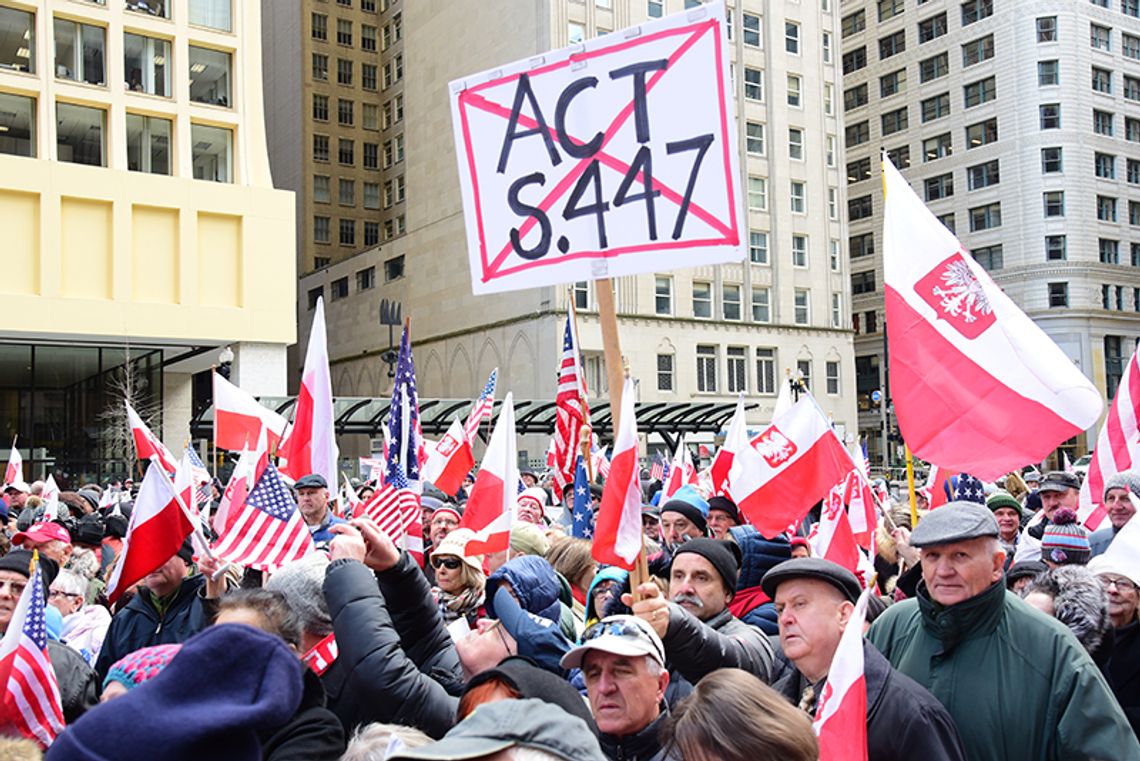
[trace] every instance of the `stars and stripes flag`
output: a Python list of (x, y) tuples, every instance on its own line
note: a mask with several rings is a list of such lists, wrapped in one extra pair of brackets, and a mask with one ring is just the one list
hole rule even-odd
[(491, 373), (479, 397), (476, 401), (465, 423), (465, 429), (468, 441), (474, 441), (480, 426), (484, 420), (490, 420), (492, 416), (497, 379), (498, 368), (494, 368)]
[(1134, 468), (1140, 460), (1140, 420), (1138, 414), (1140, 403), (1140, 366), (1135, 352), (1127, 365), (1096, 441), (1087, 473), (1080, 490), (1078, 517), (1091, 532), (1101, 526), (1107, 514), (1103, 501), (1105, 484), (1110, 477), (1122, 471)]
[(17, 729), (22, 736), (34, 740), (45, 749), (65, 727), (58, 683), (47, 650), (44, 585), (37, 552), (33, 557), (34, 570), (18, 601), (7, 629), (0, 644), (0, 684), (4, 685), (3, 707), (4, 723)]
[[(398, 547), (405, 547), (406, 536), (415, 516), (420, 512), (419, 496), (410, 488), (402, 470), (397, 470), (394, 479), (381, 485), (370, 499), (362, 503), (355, 514), (357, 518), (363, 516), (372, 519), (383, 532), (389, 536)], [(422, 555), (422, 545), (419, 553)]]
[(572, 536), (576, 538), (593, 539), (594, 520), (589, 482), (583, 459), (580, 455), (576, 462), (572, 509)]
[(427, 460), (420, 420), (414, 361), (410, 341), (410, 326), (404, 325), (396, 367), (396, 376), (389, 412), (387, 435), (388, 445), (386, 462), (385, 485), (392, 485), (398, 490), (408, 491), (416, 504), (414, 519), (405, 525), (402, 545), (422, 567), (423, 559), (422, 528), (419, 507), (422, 490), (422, 468)]
[(667, 466), (662, 455), (659, 452), (650, 468), (649, 475), (650, 480), (664, 481), (665, 476), (666, 474)]
[(553, 478), (557, 493), (561, 493), (567, 485), (573, 483), (575, 465), (582, 429), (588, 424), (589, 412), (584, 375), (579, 360), (579, 350), (574, 321), (574, 313), (572, 304), (567, 317), (558, 375), (558, 387), (556, 399), (556, 425), (554, 435), (554, 455)]
[(8, 461), (5, 474), (4, 484), (7, 485), (22, 481), (22, 457), (17, 447), (16, 437), (14, 437), (12, 445), (10, 449)]
[(967, 473), (961, 473), (957, 479), (957, 484), (955, 488), (955, 500), (960, 501), (968, 501), (983, 504), (985, 504), (985, 493), (983, 483), (976, 477)]
[(245, 565), (262, 570), (273, 570), (285, 564), (302, 558), (315, 550), (311, 535), (277, 469), (271, 462), (267, 464), (243, 503), (235, 508), (237, 513), (231, 517), (232, 521), (213, 548), (217, 556), (232, 563)]
[(595, 447), (591, 454), (591, 461), (593, 470), (602, 480), (609, 476), (611, 461), (606, 455), (608, 447)]
[(188, 442), (185, 452), (190, 468), (190, 474), (196, 488), (194, 496), (196, 504), (209, 504), (212, 500), (212, 477), (195, 449)]

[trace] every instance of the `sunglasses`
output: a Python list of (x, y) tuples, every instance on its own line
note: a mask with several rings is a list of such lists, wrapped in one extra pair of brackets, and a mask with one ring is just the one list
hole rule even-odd
[(450, 570), (456, 570), (460, 568), (462, 564), (461, 560), (455, 558), (433, 557), (430, 561), (433, 568), (438, 569), (442, 566)]
[(651, 644), (655, 652), (659, 653), (660, 659), (664, 663), (664, 654), (659, 647), (643, 629), (635, 624), (622, 621), (602, 621), (594, 624), (585, 631), (582, 636), (582, 642), (585, 643), (606, 635), (637, 639)]

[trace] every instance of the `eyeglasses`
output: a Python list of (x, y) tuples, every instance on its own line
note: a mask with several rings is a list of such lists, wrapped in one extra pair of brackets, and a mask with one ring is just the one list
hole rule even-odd
[(590, 626), (582, 635), (582, 642), (585, 643), (606, 635), (636, 639), (650, 643), (662, 662), (665, 660), (664, 655), (657, 643), (638, 625), (622, 620), (615, 621), (601, 621)]
[(49, 599), (66, 598), (79, 598), (83, 595), (68, 593), (56, 590), (52, 590), (49, 594)]
[(1115, 587), (1118, 591), (1127, 592), (1134, 592), (1140, 589), (1136, 583), (1126, 579), (1115, 579), (1107, 577), (1098, 577), (1102, 585), (1106, 590), (1110, 588)]
[(450, 570), (456, 570), (460, 568), (462, 564), (462, 561), (458, 559), (449, 557), (433, 557), (430, 562), (433, 568), (438, 569), (442, 566)]

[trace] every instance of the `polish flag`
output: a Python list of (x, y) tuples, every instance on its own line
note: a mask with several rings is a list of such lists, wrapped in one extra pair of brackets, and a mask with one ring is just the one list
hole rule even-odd
[(813, 548), (814, 555), (834, 562), (856, 574), (859, 570), (861, 555), (844, 502), (844, 496), (847, 490), (847, 482), (836, 486), (829, 494), (823, 505)]
[(516, 510), (517, 487), (519, 480), (513, 393), (508, 393), (504, 401), (459, 526), (471, 529), (477, 534), (467, 543), (466, 553), (472, 555), (500, 552), (508, 549), (511, 523)]
[(1080, 490), (1078, 515), (1081, 522), (1091, 531), (1095, 531), (1103, 522), (1108, 513), (1103, 505), (1104, 485), (1110, 477), (1124, 470), (1133, 469), (1140, 460), (1140, 369), (1136, 352), (1127, 365), (1105, 420), (1098, 435), (1086, 476)]
[(685, 485), (690, 484), (695, 486), (700, 482), (688, 448), (685, 443), (686, 438), (683, 434), (674, 456), (667, 481), (663, 486), (660, 504), (663, 504)]
[(53, 521), (59, 519), (59, 504), (60, 490), (53, 474), (49, 474), (46, 479), (40, 496), (45, 505), (44, 516), (44, 521)]
[(862, 468), (858, 467), (862, 457), (857, 453), (855, 459), (857, 466), (847, 477), (844, 489), (844, 500), (846, 504), (850, 528), (859, 547), (870, 552), (874, 544), (874, 537), (878, 524), (878, 509), (875, 496)]
[(218, 535), (226, 534), (237, 515), (238, 508), (245, 503), (248, 494), (268, 464), (268, 453), (266, 447), (266, 432), (263, 428), (259, 435), (254, 449), (244, 448), (219, 501), (219, 506), (213, 518), (212, 525)]
[(867, 700), (864, 661), (863, 625), (865, 618), (869, 590), (865, 590), (859, 599), (842, 635), (829, 669), (826, 683), (818, 699), (816, 716), (813, 726), (819, 740), (820, 760), (825, 761), (867, 761)]
[(337, 465), (338, 454), (335, 435), (331, 381), (328, 360), (323, 300), (318, 297), (310, 333), (300, 391), (296, 403), (292, 430), (279, 448), (278, 454), (288, 460), (281, 472), (295, 481), (308, 474), (315, 473), (324, 477), (327, 484), (335, 484), (339, 481)]
[(933, 510), (946, 504), (951, 498), (949, 493), (952, 489), (952, 477), (956, 474), (951, 471), (932, 464), (925, 487), (928, 492), (929, 509)]
[(167, 473), (175, 473), (178, 461), (164, 444), (155, 436), (130, 404), (125, 402), (128, 416), (128, 420), (136, 448), (136, 454), (138, 459), (148, 460), (152, 457), (157, 457)]
[(165, 563), (176, 553), (194, 529), (188, 514), (180, 505), (174, 486), (161, 467), (153, 460), (148, 467), (136, 498), (121, 552), (117, 559), (107, 588), (108, 600), (113, 604), (125, 590)]
[(463, 424), (455, 419), (441, 440), (428, 448), (428, 458), (422, 473), (423, 480), (430, 482), (446, 494), (455, 495), (461, 487), (464, 478), (474, 465), (474, 455)]
[(1099, 392), (1067, 355), (1008, 298), (947, 228), (928, 210), (884, 154), (883, 163), (885, 198), (883, 250), (886, 316), (893, 400), (901, 431), (915, 456), (990, 481), (1027, 462), (1039, 461), (1061, 443), (1096, 424), (1103, 406)]
[(622, 395), (619, 429), (614, 445), (614, 455), (611, 461), (610, 476), (606, 479), (595, 526), (592, 553), (595, 561), (632, 571), (643, 543), (641, 512), (640, 470), (637, 428), (635, 413), (635, 391), (631, 379), (626, 379)]
[(16, 440), (14, 439), (10, 449), (8, 461), (6, 469), (4, 485), (8, 485), (23, 481), (22, 474), (22, 458), (16, 445)]
[(739, 396), (737, 406), (726, 433), (724, 442), (717, 452), (709, 468), (709, 473), (714, 495), (727, 495), (728, 477), (731, 468), (735, 453), (748, 446), (747, 429), (745, 418), (744, 402), (743, 395)]
[(791, 408), (750, 441), (751, 445), (736, 453), (729, 475), (729, 494), (747, 518), (765, 538), (773, 538), (801, 519), (815, 503), (822, 498), (855, 467), (851, 457), (810, 394), (806, 393)]
[(215, 446), (222, 449), (239, 451), (257, 440), (261, 429), (266, 428), (269, 447), (273, 448), (284, 436), (288, 425), (286, 418), (263, 406), (250, 394), (215, 372), (213, 377), (214, 431)]

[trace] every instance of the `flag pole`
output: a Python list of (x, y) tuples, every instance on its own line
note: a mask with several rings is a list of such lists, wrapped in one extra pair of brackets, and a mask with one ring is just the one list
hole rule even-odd
[(149, 458), (152, 463), (158, 464), (158, 469), (166, 485), (180, 508), (193, 527), (193, 532), (200, 540), (207, 556), (212, 559), (216, 558), (202, 529), (198, 517), (193, 514), (182, 499), (174, 484), (163, 468), (156, 454)]
[(913, 457), (908, 445), (904, 443), (907, 476), (912, 530), (917, 526), (918, 521), (916, 496)]

